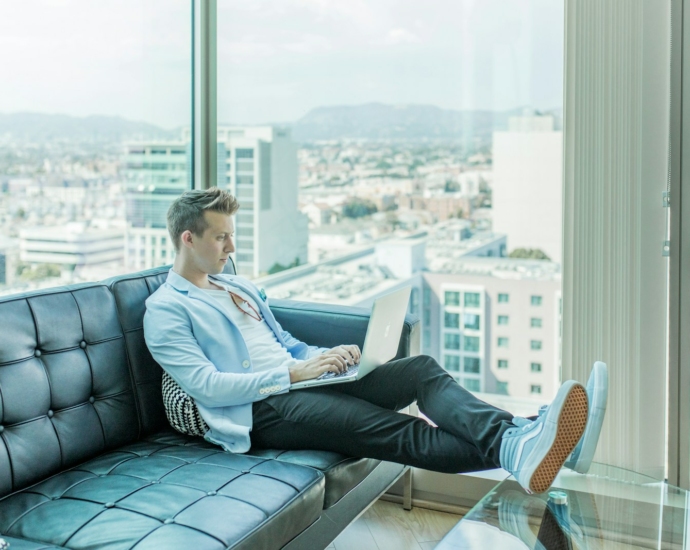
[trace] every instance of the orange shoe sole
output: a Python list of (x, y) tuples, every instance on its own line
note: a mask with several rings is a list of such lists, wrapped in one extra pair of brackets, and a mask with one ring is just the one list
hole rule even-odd
[(556, 436), (550, 449), (530, 479), (529, 488), (533, 493), (542, 493), (548, 490), (564, 463), (583, 435), (586, 426), (588, 415), (588, 400), (585, 388), (576, 384), (567, 396), (559, 416)]

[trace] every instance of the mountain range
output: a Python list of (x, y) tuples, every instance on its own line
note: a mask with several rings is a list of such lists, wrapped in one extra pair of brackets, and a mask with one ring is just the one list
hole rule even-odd
[[(494, 111), (463, 111), (444, 109), (429, 105), (388, 105), (377, 102), (353, 106), (332, 106), (315, 108), (293, 123), (279, 125), (291, 127), (293, 139), (299, 142), (340, 139), (401, 140), (430, 140), (459, 141), (467, 143), (490, 143), (492, 132), (507, 129), (509, 117), (521, 114), (523, 109), (498, 112)], [(54, 114), (28, 113), (0, 114), (0, 137), (9, 135), (13, 139), (21, 141), (43, 142), (53, 140), (96, 141), (120, 142), (129, 140), (178, 139), (181, 135), (181, 129), (167, 130), (145, 122), (132, 121), (119, 117), (95, 115), (84, 117)], [(550, 111), (556, 116), (557, 124), (560, 119), (560, 111)]]
[(20, 112), (7, 114), (0, 113), (0, 137), (8, 134), (14, 139), (19, 141), (42, 142), (57, 140), (100, 142), (118, 142), (136, 139), (174, 139), (180, 135), (180, 131), (169, 131), (145, 122), (131, 121), (121, 117), (111, 116), (93, 115), (85, 117), (78, 117), (67, 115)]

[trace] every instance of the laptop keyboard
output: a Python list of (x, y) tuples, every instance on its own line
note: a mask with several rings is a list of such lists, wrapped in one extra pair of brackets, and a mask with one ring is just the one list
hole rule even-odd
[(359, 369), (359, 364), (349, 367), (346, 371), (337, 374), (333, 372), (327, 372), (323, 374), (316, 379), (322, 380), (352, 376), (356, 375)]

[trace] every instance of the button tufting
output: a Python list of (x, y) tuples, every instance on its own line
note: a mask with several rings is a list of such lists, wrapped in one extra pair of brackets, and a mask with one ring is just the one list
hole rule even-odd
[(51, 410), (50, 409), (47, 413), (47, 415), (50, 419), (51, 418), (54, 416), (54, 412)]
[(80, 348), (84, 349), (85, 347), (86, 349), (86, 345), (87, 345), (85, 341), (81, 341), (80, 344)]
[(174, 523), (175, 520), (172, 518), (166, 518), (163, 523), (166, 524), (170, 524)]
[(112, 508), (116, 505), (112, 502), (109, 502), (104, 505), (106, 509), (107, 508)]
[(35, 349), (35, 357), (40, 357), (41, 355), (41, 351), (37, 349), (36, 351)]
[(158, 484), (161, 482), (158, 480), (153, 480), (152, 479), (151, 484)]
[(249, 474), (250, 472), (250, 470), (242, 470), (241, 473), (245, 474)]
[(4, 432), (4, 426), (0, 425), (0, 433)]
[(95, 401), (95, 397), (91, 396), (90, 398), (89, 396), (89, 401), (92, 405)]
[(213, 496), (217, 495), (217, 492), (214, 490), (212, 491), (207, 492), (208, 497), (209, 496)]

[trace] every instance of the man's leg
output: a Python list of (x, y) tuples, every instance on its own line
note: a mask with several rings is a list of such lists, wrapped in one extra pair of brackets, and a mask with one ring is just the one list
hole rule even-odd
[(455, 473), (481, 470), (493, 467), (492, 463), (487, 463), (486, 456), (470, 442), (441, 428), (433, 427), (423, 420), (399, 413), (336, 390), (332, 386), (328, 388), (310, 388), (273, 396), (253, 405), (253, 428), (251, 434), (252, 445), (263, 448), (298, 449), (314, 449), (338, 452), (351, 456), (381, 459), (441, 472)]
[(485, 403), (463, 388), (432, 358), (427, 356), (417, 356), (393, 361), (379, 367), (360, 381), (330, 386), (335, 391), (349, 395), (390, 410), (397, 410), (407, 406), (416, 400), (420, 410), (441, 429), (472, 443), (486, 458), (487, 468), (500, 467), (499, 457), (502, 435), (508, 429), (514, 427), (512, 414)]

